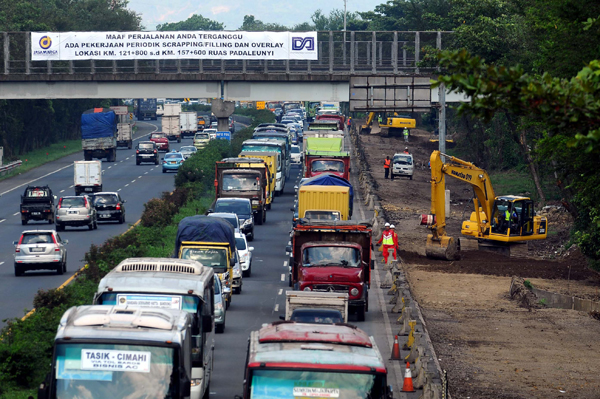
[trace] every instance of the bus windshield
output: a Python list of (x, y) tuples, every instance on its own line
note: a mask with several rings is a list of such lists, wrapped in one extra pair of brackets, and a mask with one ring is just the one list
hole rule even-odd
[(211, 248), (189, 247), (182, 247), (180, 257), (182, 259), (189, 259), (197, 261), (201, 263), (205, 266), (209, 266), (213, 268), (215, 273), (225, 273), (228, 265), (226, 253), (226, 249), (222, 248)]
[(153, 346), (114, 344), (76, 343), (56, 344), (55, 357), (56, 399), (69, 399), (82, 398), (86, 399), (123, 398), (154, 398), (158, 399), (178, 397), (178, 385), (174, 380), (177, 361), (174, 348)]

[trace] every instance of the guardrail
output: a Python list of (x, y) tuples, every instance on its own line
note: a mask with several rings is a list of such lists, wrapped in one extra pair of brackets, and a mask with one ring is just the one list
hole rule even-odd
[(7, 173), (20, 166), (21, 166), (22, 162), (20, 159), (9, 164), (2, 166), (0, 166), (0, 175), (3, 175)]

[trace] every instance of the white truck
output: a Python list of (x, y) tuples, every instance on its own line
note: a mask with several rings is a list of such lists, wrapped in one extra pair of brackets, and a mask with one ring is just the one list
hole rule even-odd
[(132, 137), (133, 131), (132, 124), (128, 123), (117, 123), (117, 147), (126, 147), (130, 150), (132, 147)]
[(181, 141), (181, 133), (179, 121), (179, 115), (175, 116), (166, 116), (166, 115), (162, 117), (161, 126), (163, 131), (166, 135), (169, 140), (176, 140), (179, 144)]
[(181, 112), (179, 116), (180, 130), (181, 137), (184, 138), (187, 136), (195, 136), (195, 134), (198, 130), (197, 116), (196, 112)]
[(96, 160), (92, 161), (74, 161), (74, 185), (75, 195), (79, 195), (82, 193), (87, 193), (102, 192), (102, 165), (101, 161)]
[(174, 116), (178, 117), (182, 110), (181, 108), (181, 104), (164, 104), (163, 117), (166, 116)]
[(310, 317), (315, 323), (314, 319), (326, 319), (329, 315), (329, 311), (339, 311), (343, 319), (343, 322), (346, 323), (348, 319), (348, 303), (349, 297), (347, 293), (342, 294), (329, 292), (301, 291), (286, 291), (286, 301), (285, 320), (308, 322), (303, 317)]

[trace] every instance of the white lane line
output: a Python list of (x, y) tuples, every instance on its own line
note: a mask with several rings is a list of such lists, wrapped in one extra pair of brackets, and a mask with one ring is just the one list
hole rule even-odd
[(289, 257), (290, 253), (286, 251), (285, 253), (287, 257), (288, 255)]
[(119, 162), (122, 163), (124, 161), (122, 160)]
[(0, 261), (0, 265), (2, 265), (6, 262), (3, 261), (1, 263)]
[(276, 304), (274, 308), (274, 312), (278, 312), (279, 310), (279, 304)]
[(65, 190), (64, 189), (59, 192), (62, 193), (65, 191)]
[(281, 274), (281, 281), (285, 281), (285, 274)]
[(121, 188), (118, 188), (120, 189), (116, 190), (120, 192), (121, 190)]
[(1, 223), (5, 221), (7, 219), (1, 219), (0, 222)]
[[(151, 131), (150, 134), (155, 132), (158, 130), (158, 126), (156, 126), (150, 123), (141, 121), (137, 121), (136, 123), (138, 124), (141, 123), (146, 124), (153, 127), (155, 129)], [(135, 141), (147, 138), (147, 136), (149, 135), (145, 134), (132, 140), (133, 141)]]
[(142, 178), (142, 176), (138, 176), (138, 180), (140, 178)]
[(73, 188), (74, 186), (75, 185), (71, 185), (70, 187), (69, 185), (69, 188)]
[(135, 179), (130, 182), (133, 183), (136, 181), (136, 180)]
[(1, 193), (0, 194), (1, 195), (8, 193), (24, 186), (30, 185), (32, 183), (42, 179), (53, 174), (70, 167), (73, 167), (73, 165), (68, 165), (54, 171), (40, 177), (27, 182)]
[(144, 173), (145, 175), (149, 173), (147, 172)]
[(283, 267), (287, 267), (288, 265), (288, 261), (284, 261), (283, 263)]
[(130, 184), (126, 184), (125, 187), (128, 187), (129, 185)]
[(20, 214), (20, 212), (17, 212), (12, 215), (15, 216), (16, 216)]
[(283, 291), (283, 289), (279, 289), (278, 294), (278, 295), (282, 295)]
[(112, 168), (112, 166), (109, 166), (108, 169)]

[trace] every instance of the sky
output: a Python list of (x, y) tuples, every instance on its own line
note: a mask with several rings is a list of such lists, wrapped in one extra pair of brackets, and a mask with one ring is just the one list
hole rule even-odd
[[(345, 0), (331, 0), (327, 1), (319, 0), (251, 0), (247, 1), (235, 0), (129, 0), (129, 8), (142, 15), (142, 23), (146, 30), (154, 30), (157, 24), (182, 21), (195, 14), (200, 14), (205, 17), (225, 24), (225, 30), (236, 30), (241, 26), (245, 15), (254, 15), (256, 19), (266, 22), (278, 23), (287, 26), (291, 26), (304, 22), (310, 22), (310, 18), (314, 11), (320, 8), (326, 16), (333, 9), (343, 9)], [(375, 6), (386, 1), (384, 0), (347, 0), (347, 12), (374, 10)]]

